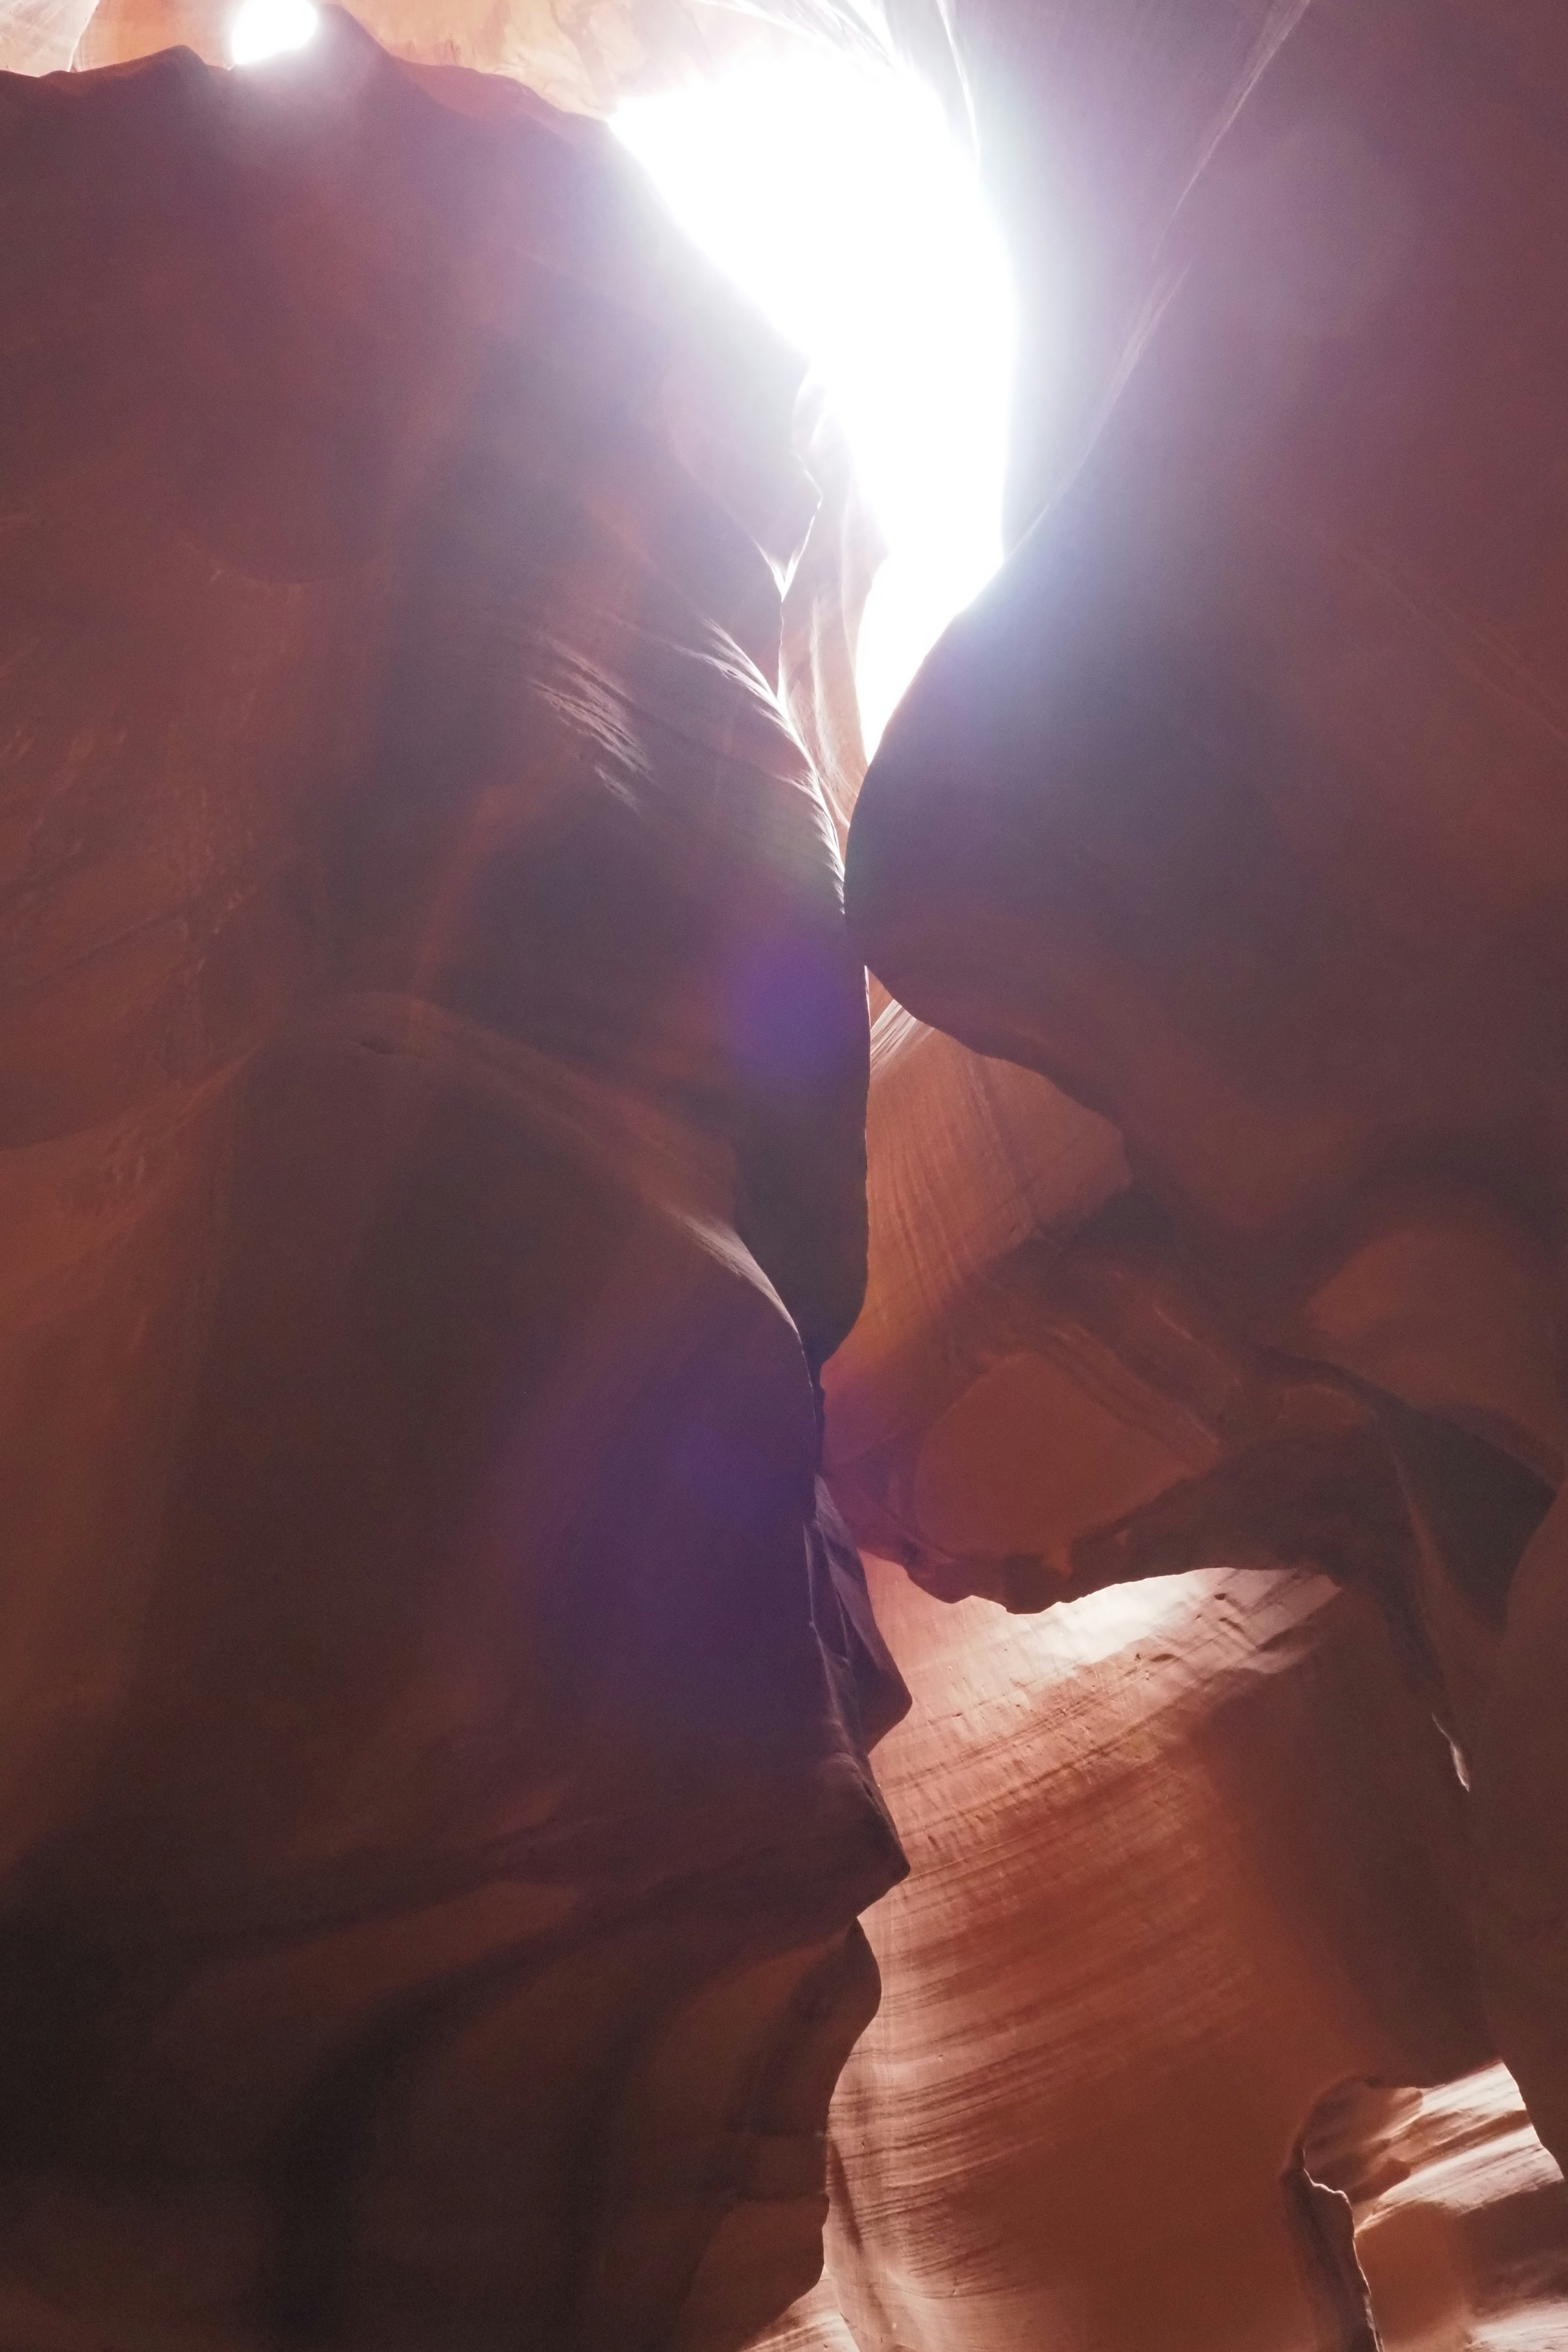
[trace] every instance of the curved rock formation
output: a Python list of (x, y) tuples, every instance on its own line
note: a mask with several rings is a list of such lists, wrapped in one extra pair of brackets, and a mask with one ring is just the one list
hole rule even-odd
[(863, 1276), (864, 979), (845, 941), (833, 823), (776, 697), (782, 595), (817, 500), (792, 450), (797, 367), (659, 220), (606, 135), (506, 86), (400, 68), (341, 16), (299, 60), (241, 79), (177, 51), (132, 68), (5, 84), (5, 807), (4, 1550), (0, 1785), (0, 2337), (17, 2352), (159, 2352), (297, 2340), (452, 2352), (731, 2347), (812, 2280), (819, 2260), (825, 2105), (877, 1981), (857, 1916), (903, 1868), (864, 1752), (904, 1703), (816, 1470), (816, 1368), (855, 1318)]
[(1375, 1611), (1319, 1579), (1206, 1571), (1032, 1617), (1007, 1617), (979, 1600), (938, 1603), (873, 1559), (871, 1591), (915, 1706), (879, 1752), (879, 1771), (912, 1866), (866, 1922), (884, 1977), (882, 2007), (851, 2057), (833, 2112), (833, 2200), (826, 2288), (764, 2342), (770, 2352), (1302, 2352), (1313, 2344), (1313, 2300), (1279, 2178), (1323, 2086), (1352, 2074), (1439, 2080), (1471, 2069), (1488, 2052), (1462, 1901), (1463, 1801), (1441, 1739), (1407, 1691)]
[(1373, 2352), (1415, 2352), (1437, 2340), (1458, 2352), (1506, 2352), (1562, 2342), (1568, 2328), (1568, 2188), (1529, 2123), (1507, 2070), (1493, 2065), (1432, 2090), (1407, 2090), (1351, 2082), (1322, 2101), (1301, 2143), (1303, 2170), (1342, 2204), (1348, 2228), (1341, 2247), (1349, 2272), (1339, 2305), (1359, 2314), (1349, 2333)]
[[(1568, 170), (1539, 75), (1568, 67), (1559, 19), (1332, 1), (1305, 12), (1217, 141), (1149, 270), (1149, 328), (1090, 457), (1004, 575), (933, 654), (874, 761), (849, 842), (851, 917), (873, 970), (915, 1014), (1041, 1074), (1115, 1123), (1153, 1221), (1141, 1297), (1163, 1328), (1211, 1321), (1210, 1361), (1253, 1395), (1217, 1488), (1190, 1479), (1132, 1550), (1171, 1567), (1201, 1558), (1321, 1558), (1355, 1535), (1426, 1651), (1474, 1777), (1480, 1923), (1493, 2018), (1545, 2138), (1568, 2150), (1568, 1886), (1563, 1882), (1561, 1705), (1568, 1594), (1551, 1498), (1563, 1473), (1565, 1420), (1559, 1273), (1564, 1198), (1563, 940), (1568, 938), (1568, 549), (1558, 480), (1568, 361), (1554, 258), (1568, 226)], [(1318, 1471), (1260, 1443), (1281, 1381), (1320, 1414)], [(1203, 1401), (1203, 1349), (1164, 1386), (1188, 1410)], [(1156, 1433), (1160, 1380), (1122, 1417)]]
[[(1568, 832), (1562, 16), (1546, 0), (1133, 0), (776, 2), (773, 17), (965, 80), (1020, 268), (1024, 332), (1014, 508), (1055, 504), (894, 719), (851, 829), (852, 948), (837, 867), (862, 760), (848, 685), (869, 543), (829, 420), (798, 409), (798, 367), (674, 237), (599, 129), (443, 59), (506, 68), (588, 108), (757, 31), (688, 9), (377, 2), (371, 41), (336, 14), (304, 57), (228, 80), (213, 0), (0, 0), (3, 61), (113, 70), (4, 83), (6, 989), (0, 1013), (3, 1542), (26, 1567), (0, 1601), (0, 2338), (12, 2352), (219, 2352), (308, 2340), (383, 2352), (733, 2352), (816, 2274), (828, 2094), (886, 1982), (837, 2107), (830, 2275), (763, 2340), (784, 2352), (1301, 2352), (1314, 2316), (1404, 2346), (1438, 2319), (1479, 2347), (1559, 2326), (1557, 2188), (1486, 2063), (1501, 2044), (1545, 2140), (1568, 2149), (1568, 1767), (1562, 1000)], [(889, 1818), (865, 1759), (904, 1697), (817, 1464), (826, 1393), (827, 1471), (853, 1532), (900, 1562), (874, 1578), (920, 1708), (888, 1744)], [(867, 1311), (862, 949), (896, 997), (874, 1034)], [(1456, 2286), (1439, 2310), (1410, 2291), (1424, 2246)], [(1349, 2075), (1457, 2086), (1321, 2100)], [(1305, 2260), (1327, 2210), (1340, 2271)]]

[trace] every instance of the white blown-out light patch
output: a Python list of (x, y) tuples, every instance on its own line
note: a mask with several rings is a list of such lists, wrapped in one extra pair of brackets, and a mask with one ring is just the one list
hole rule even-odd
[(747, 65), (670, 94), (624, 103), (613, 127), (645, 166), (682, 226), (813, 364), (847, 432), (862, 482), (890, 550), (866, 611), (857, 684), (868, 750), (930, 645), (997, 568), (1014, 331), (1012, 291), (1000, 241), (985, 208), (972, 155), (953, 133), (935, 96), (913, 76), (804, 49), (795, 62)]
[(244, 0), (230, 26), (228, 39), (229, 58), (235, 66), (244, 66), (259, 62), (270, 56), (302, 47), (312, 38), (318, 27), (319, 11), (310, 0)]

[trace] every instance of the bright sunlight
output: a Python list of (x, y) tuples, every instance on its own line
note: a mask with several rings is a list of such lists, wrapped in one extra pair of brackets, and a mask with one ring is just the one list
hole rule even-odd
[[(869, 597), (859, 640), (857, 686), (868, 751), (927, 649), (998, 567), (1014, 311), (1006, 266), (969, 155), (931, 92), (911, 74), (804, 47), (794, 60), (751, 64), (670, 94), (624, 102), (612, 126), (646, 167), (681, 225), (800, 351), (822, 382), (845, 429), (889, 552)], [(241, 66), (308, 43), (319, 23), (312, 0), (243, 0), (229, 30), (230, 58)]]
[(857, 684), (868, 751), (930, 645), (999, 565), (1006, 415), (1012, 370), (1013, 310), (1006, 266), (969, 156), (950, 130), (937, 98), (910, 74), (868, 68), (826, 52), (732, 70), (709, 83), (622, 105), (613, 127), (646, 166), (682, 226), (813, 364), (842, 421), (889, 551), (869, 601), (860, 641)]
[(231, 24), (228, 45), (231, 62), (238, 67), (257, 63), (276, 54), (302, 47), (311, 39), (318, 26), (318, 10), (310, 0), (244, 0)]

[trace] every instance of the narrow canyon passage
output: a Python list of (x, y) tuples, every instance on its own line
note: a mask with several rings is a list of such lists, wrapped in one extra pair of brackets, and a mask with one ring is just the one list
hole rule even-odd
[(1551, 0), (0, 0), (0, 2352), (1556, 2352), (1568, 2336), (1568, 26)]

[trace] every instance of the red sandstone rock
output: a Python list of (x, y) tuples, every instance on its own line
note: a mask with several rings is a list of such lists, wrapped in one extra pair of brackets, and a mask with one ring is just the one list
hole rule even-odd
[(1342, 2309), (1360, 2305), (1360, 2338), (1368, 2352), (1414, 2352), (1438, 2341), (1458, 2352), (1548, 2352), (1568, 2336), (1568, 2195), (1560, 2171), (1531, 2128), (1507, 2069), (1495, 2065), (1432, 2090), (1401, 2090), (1352, 2083), (1329, 2095), (1302, 2139), (1302, 2166), (1346, 2208), (1351, 2274), (1338, 2295)]
[(0, 1025), (5, 1297), (0, 1814), (5, 2162), (0, 2339), (26, 2352), (237, 2347), (295, 2336), (409, 2352), (731, 2347), (814, 2276), (823, 2205), (821, 2119), (844, 2053), (876, 2000), (876, 1971), (854, 1917), (902, 1868), (864, 1752), (902, 1704), (848, 1546), (816, 1496), (815, 1367), (854, 1319), (863, 1276), (864, 982), (844, 942), (833, 824), (775, 695), (782, 595), (816, 500), (790, 448), (797, 368), (663, 225), (606, 136), (510, 88), (399, 68), (340, 16), (300, 58), (242, 79), (176, 53), (104, 74), (0, 84), (5, 131), (5, 996)]
[[(787, 454), (793, 375), (621, 199), (604, 143), (495, 85), (395, 74), (336, 34), (355, 94), (305, 64), (226, 89), (185, 61), (41, 104), (54, 176), (23, 145), (37, 342), (21, 557), (24, 715), (56, 681), (22, 837), (43, 882), (20, 902), (35, 998), (14, 1022), (18, 1425), (26, 1539), (58, 1572), (21, 1599), (13, 1985), (39, 2115), (6, 2214), (11, 2322), (36, 2347), (236, 2343), (292, 2311), (368, 2344), (511, 2341), (731, 2347), (810, 2269), (821, 2108), (871, 1987), (847, 1915), (891, 1866), (850, 1717), (892, 1694), (847, 1557), (809, 1531), (810, 1363), (845, 1329), (858, 1286), (858, 1052), (821, 803), (767, 688), (785, 577), (784, 692), (840, 825), (859, 759), (844, 685), (864, 547), (835, 491), (792, 573), (810, 496)], [(1186, 275), (1082, 479), (889, 736), (858, 839), (873, 958), (916, 1008), (1014, 1062), (985, 1061), (895, 1008), (878, 1032), (868, 1311), (826, 1373), (832, 1476), (853, 1522), (939, 1591), (1041, 1601), (1192, 1561), (1310, 1559), (1378, 1590), (1474, 1765), (1488, 1999), (1544, 2130), (1562, 2137), (1561, 1537), (1539, 1521), (1568, 1429), (1556, 1320), (1560, 805), (1552, 508), (1561, 377), (1550, 101), (1562, 31), (1530, 9), (1053, 5), (953, 17), (1026, 282), (1017, 511), (1057, 487), (1170, 284)], [(835, 2276), (768, 2343), (942, 2352), (1302, 2340), (1276, 2175), (1307, 2101), (1344, 2067), (1454, 2069), (1484, 2055), (1447, 1892), (1460, 1873), (1446, 1769), (1353, 1605), (1319, 1652), (1280, 1595), (1210, 1582), (1207, 1612), (1158, 1633), (1182, 1738), (1130, 1730), (1136, 1671), (1052, 1670), (1066, 1632), (902, 1604), (944, 1654), (893, 1754), (895, 1811), (927, 1874), (869, 1923), (894, 1997), (845, 2095)], [(374, 16), (398, 48), (515, 67), (602, 105), (680, 15), (408, 8)], [(214, 8), (105, 0), (79, 60), (221, 43)], [(70, 26), (45, 9), (0, 23), (15, 63), (66, 62)], [(1095, 1763), (1094, 1707), (1160, 1769)], [(1139, 1969), (1150, 1883), (1170, 1893), (1161, 1969)], [(1267, 1899), (1226, 1879), (1238, 1847), (1270, 1853)], [(1146, 1859), (1136, 1906), (1089, 1849)]]
[(827, 2289), (762, 2342), (773, 2352), (1298, 2352), (1313, 2342), (1313, 2307), (1279, 2178), (1322, 2090), (1351, 2074), (1422, 2079), (1463, 2074), (1487, 2054), (1462, 1902), (1463, 1801), (1442, 1741), (1410, 1697), (1374, 1610), (1316, 1579), (1204, 1573), (1034, 1617), (1008, 1618), (977, 1600), (942, 1605), (873, 1559), (872, 1593), (915, 1706), (879, 1752), (879, 1770), (912, 1866), (866, 1921), (883, 1976), (882, 2008), (850, 2060), (834, 2108)]
[[(1146, 1295), (1157, 1315), (1163, 1283), (1211, 1315), (1247, 1391), (1284, 1377), (1355, 1400), (1384, 1466), (1350, 1487), (1374, 1555), (1399, 1567), (1472, 1762), (1487, 1983), (1502, 2042), (1547, 2140), (1568, 2149), (1568, 1916), (1558, 1859), (1563, 1814), (1559, 1543), (1543, 1527), (1509, 1604), (1513, 1570), (1563, 1473), (1567, 1421), (1558, 1270), (1568, 1168), (1561, 1016), (1568, 905), (1568, 548), (1559, 480), (1568, 362), (1557, 258), (1568, 224), (1568, 179), (1540, 75), (1568, 65), (1561, 17), (1325, 0), (1303, 13), (1203, 166), (1145, 274), (1150, 331), (1089, 458), (1000, 580), (940, 646), (883, 740), (850, 835), (850, 911), (874, 971), (916, 1014), (1040, 1073), (1113, 1122), (1167, 1237)], [(1216, 1487), (1180, 1490), (1177, 1518), (1144, 1522), (1144, 1562), (1228, 1558), (1260, 1519), (1268, 1551), (1296, 1508), (1250, 1438)], [(1408, 1516), (1402, 1537), (1374, 1491)]]
[[(1458, 12), (1383, 10), (1381, 34), (1342, 7), (1303, 21), (1194, 188), (1168, 257), (1181, 285), (1073, 492), (934, 658), (871, 772), (852, 857), (860, 930), (888, 981), (975, 1043), (1043, 1067), (1116, 1117), (1147, 1176), (1216, 1254), (1259, 1255), (1266, 1286), (1287, 1244), (1295, 1275), (1329, 1202), (1476, 1163), (1509, 1208), (1552, 1181), (1553, 920), (1567, 851), (1552, 704), (1568, 663), (1557, 583), (1564, 537), (1551, 528), (1557, 391), (1568, 371), (1558, 306), (1531, 299), (1531, 264), (1568, 205), (1560, 157), (1519, 100), (1450, 152), (1466, 55), (1439, 32)], [(1527, 1433), (1554, 1473), (1561, 1429)], [(1518, 256), (1512, 275), (1482, 266), (1499, 251)]]

